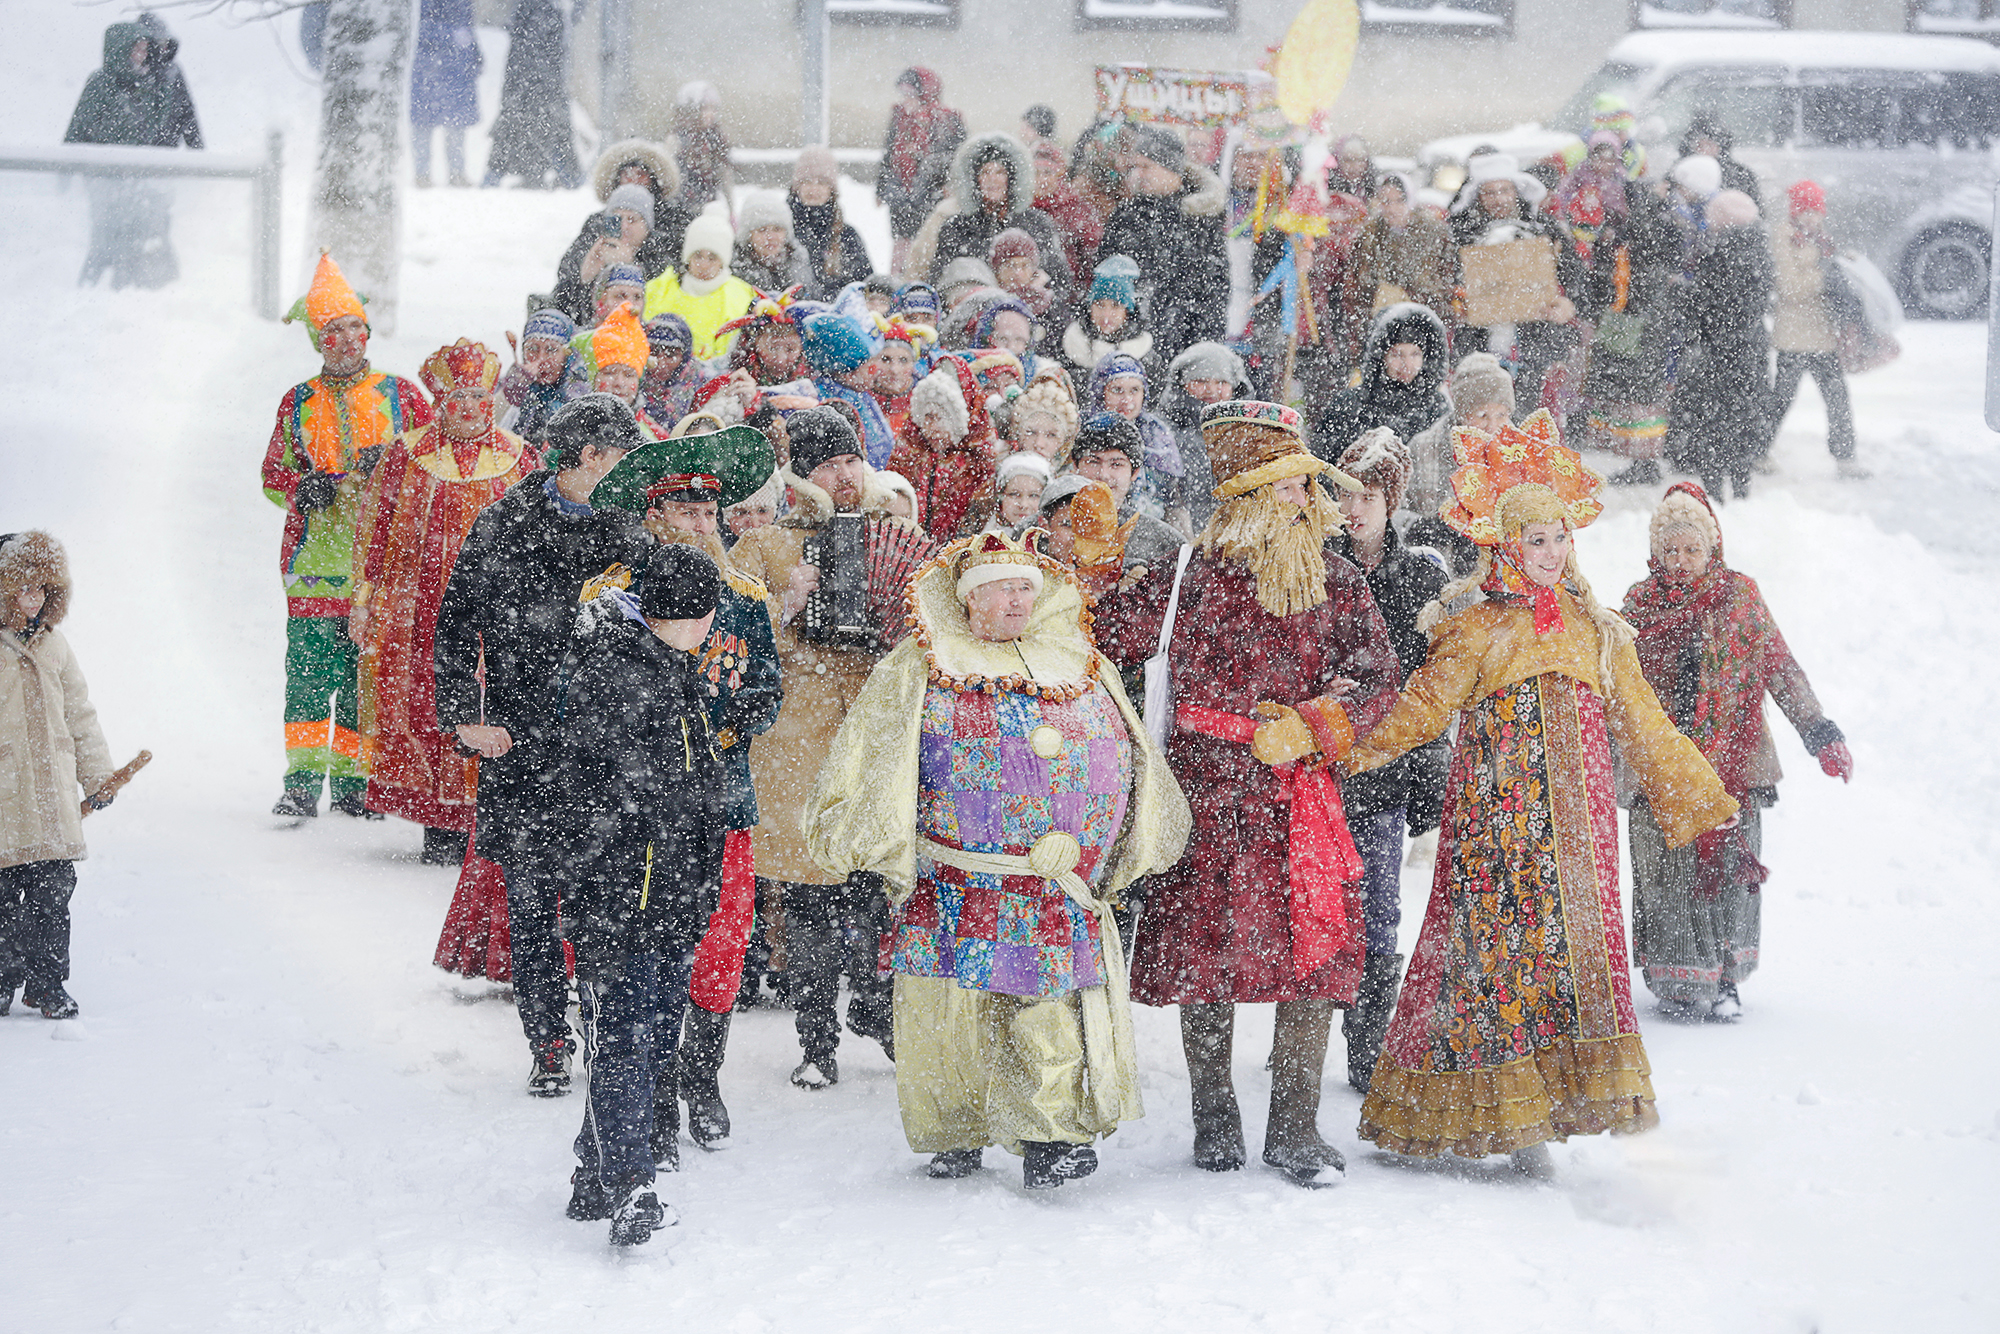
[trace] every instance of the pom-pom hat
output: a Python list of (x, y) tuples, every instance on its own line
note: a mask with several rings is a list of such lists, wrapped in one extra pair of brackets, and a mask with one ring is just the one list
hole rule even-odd
[(1217, 481), (1214, 493), (1218, 498), (1234, 497), (1293, 476), (1323, 476), (1345, 490), (1358, 491), (1362, 488), (1354, 478), (1311, 454), (1304, 443), (1302, 418), (1296, 409), (1278, 403), (1254, 400), (1229, 400), (1206, 407), (1201, 414), (1201, 431)]

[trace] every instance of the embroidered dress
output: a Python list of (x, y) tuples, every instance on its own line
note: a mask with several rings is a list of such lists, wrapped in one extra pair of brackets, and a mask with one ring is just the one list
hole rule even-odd
[[(924, 700), (919, 747), (918, 828), (923, 837), (947, 847), (1025, 857), (1041, 837), (1058, 829), (1075, 837), (1082, 851), (1075, 873), (1093, 883), (1124, 819), (1131, 768), (1131, 738), (1110, 696), (1099, 689), (1067, 703), (1007, 692), (990, 694), (931, 685)], [(1000, 876), (960, 870), (918, 854), (916, 887), (895, 914), (891, 968), (908, 976), (955, 979), (962, 988), (1031, 997), (1055, 997), (1105, 982), (1099, 919), (1067, 896), (1055, 882), (1034, 876)], [(1034, 748), (1038, 734), (1053, 755), (1044, 756)]]

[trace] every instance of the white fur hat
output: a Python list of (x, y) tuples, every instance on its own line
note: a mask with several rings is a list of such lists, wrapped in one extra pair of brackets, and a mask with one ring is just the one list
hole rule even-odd
[(948, 369), (940, 369), (930, 373), (914, 387), (910, 401), (910, 418), (918, 422), (927, 411), (937, 411), (944, 419), (953, 440), (963, 440), (969, 429), (969, 413), (963, 398), (958, 378)]
[(772, 190), (746, 191), (739, 199), (737, 211), (737, 235), (746, 238), (756, 229), (766, 226), (782, 227), (789, 239), (793, 234), (793, 220), (789, 206), (783, 196)]

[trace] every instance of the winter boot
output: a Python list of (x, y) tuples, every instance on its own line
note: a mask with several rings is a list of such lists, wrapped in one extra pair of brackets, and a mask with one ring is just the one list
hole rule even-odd
[(1509, 1167), (1516, 1174), (1533, 1181), (1544, 1182), (1553, 1180), (1555, 1175), (1554, 1165), (1546, 1143), (1538, 1143), (1509, 1153)]
[(571, 1056), (574, 1046), (566, 1037), (552, 1037), (536, 1044), (532, 1047), (533, 1061), (527, 1090), (534, 1096), (551, 1098), (568, 1095), (571, 1088)]
[(1342, 1031), (1346, 1046), (1347, 1081), (1356, 1091), (1365, 1094), (1369, 1091), (1375, 1066), (1395, 1007), (1404, 956), (1369, 954), (1366, 958), (1355, 1005), (1343, 1014)]
[(79, 1006), (59, 982), (49, 989), (24, 991), (22, 998), (24, 1006), (39, 1010), (45, 1019), (64, 1020), (75, 1018), (79, 1012)]
[(926, 1175), (933, 1179), (962, 1179), (980, 1170), (982, 1166), (983, 1149), (974, 1148), (943, 1151), (934, 1155), (926, 1170)]
[(572, 1174), (572, 1195), (565, 1212), (567, 1218), (577, 1221), (602, 1221), (611, 1217), (612, 1205), (595, 1170), (579, 1166)]
[(1091, 1145), (1054, 1142), (1023, 1141), (1023, 1185), (1030, 1190), (1052, 1189), (1060, 1186), (1064, 1181), (1081, 1179), (1094, 1173), (1098, 1166), (1098, 1157)]
[(1740, 1019), (1743, 1011), (1740, 997), (1733, 982), (1725, 979), (1720, 982), (1718, 996), (1711, 1004), (1707, 1015), (1703, 1016), (1708, 1022), (1730, 1023)]
[(426, 826), (423, 832), (423, 842), (420, 860), (421, 864), (455, 866), (464, 863), (469, 837), (465, 832)]
[(680, 1171), (679, 1142), (680, 1122), (678, 1101), (668, 1091), (655, 1102), (652, 1128), (650, 1134), (649, 1145), (657, 1173), (671, 1173)]
[(4, 978), (0, 978), (0, 1017), (4, 1017), (10, 1014), (13, 999), (15, 992), (20, 990), (22, 985), (19, 981), (14, 981)]
[(678, 1055), (679, 1095), (687, 1102), (687, 1125), (690, 1135), (704, 1150), (725, 1147), (730, 1135), (730, 1117), (719, 1091), (719, 1072), (725, 1057), (731, 1018), (730, 1012), (717, 1014), (692, 1004), (687, 1011), (686, 1033)]
[(1228, 1003), (1184, 1004), (1180, 1007), (1182, 1039), (1191, 1080), (1195, 1165), (1207, 1171), (1218, 1172), (1240, 1170), (1246, 1158), (1240, 1111), (1231, 1079), (1234, 1006)]
[(809, 1056), (791, 1072), (790, 1081), (794, 1086), (811, 1090), (821, 1090), (838, 1083), (838, 1069), (835, 1057), (830, 1053), (820, 1056)]
[(364, 793), (357, 791), (336, 797), (331, 803), (329, 809), (334, 812), (356, 819), (367, 821), (381, 821), (385, 819), (384, 814), (366, 807)]
[(309, 819), (318, 817), (318, 795), (316, 791), (305, 789), (287, 789), (272, 809), (272, 815), (294, 819)]
[(1306, 998), (1277, 1003), (1273, 1050), (1272, 1093), (1263, 1160), (1302, 1187), (1315, 1188), (1339, 1184), (1345, 1166), (1343, 1157), (1321, 1137), (1316, 1124), (1322, 1077), (1334, 1005), (1329, 998)]
[(893, 1014), (888, 997), (856, 994), (850, 997), (846, 1018), (846, 1027), (856, 1035), (878, 1041), (891, 1062), (895, 1060)]
[(641, 1245), (648, 1241), (656, 1230), (678, 1224), (677, 1213), (660, 1201), (651, 1182), (632, 1188), (612, 1212), (609, 1233), (610, 1244), (621, 1247)]

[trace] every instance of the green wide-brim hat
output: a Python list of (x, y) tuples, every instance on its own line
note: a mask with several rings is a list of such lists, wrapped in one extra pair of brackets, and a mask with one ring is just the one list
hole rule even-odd
[(774, 447), (764, 433), (749, 425), (735, 425), (718, 432), (673, 438), (650, 443), (628, 452), (597, 486), (592, 495), (592, 506), (618, 508), (642, 514), (648, 507), (648, 490), (660, 481), (678, 475), (704, 475), (716, 478), (720, 486), (718, 501), (724, 509), (749, 497), (770, 479), (776, 467)]

